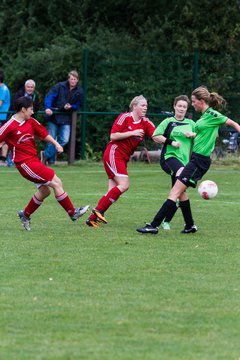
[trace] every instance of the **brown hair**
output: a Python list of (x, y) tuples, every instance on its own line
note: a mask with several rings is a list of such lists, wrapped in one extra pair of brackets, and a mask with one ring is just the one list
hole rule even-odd
[(21, 97), (19, 97), (15, 102), (15, 108), (17, 112), (20, 112), (22, 108), (25, 108), (26, 109), (33, 106), (33, 102), (32, 98), (27, 97), (23, 96)]
[(72, 76), (76, 78), (79, 79), (79, 75), (77, 71), (75, 70), (73, 70), (68, 73), (68, 79), (71, 75)]
[(173, 102), (174, 107), (176, 105), (178, 101), (186, 101), (188, 105), (188, 108), (190, 104), (190, 100), (187, 95), (180, 95), (178, 96), (174, 99), (174, 104)]
[(216, 92), (211, 92), (211, 94), (205, 86), (201, 86), (197, 88), (191, 93), (199, 100), (203, 100), (203, 101), (214, 109), (216, 110), (220, 110), (226, 106), (226, 100)]

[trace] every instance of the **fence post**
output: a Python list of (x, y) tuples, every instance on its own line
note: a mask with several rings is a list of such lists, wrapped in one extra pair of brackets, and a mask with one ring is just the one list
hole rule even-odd
[[(84, 94), (82, 111), (85, 112), (86, 112), (87, 106), (87, 95), (88, 75), (88, 61), (89, 51), (86, 47), (83, 51), (83, 88)], [(81, 123), (81, 158), (84, 159), (85, 159), (85, 151), (86, 133), (86, 128), (87, 116), (86, 114), (82, 114)]]
[(194, 53), (194, 57), (193, 62), (194, 60), (193, 69), (193, 89), (195, 89), (198, 85), (199, 68), (199, 54), (198, 50), (195, 50)]
[(71, 122), (71, 130), (69, 146), (68, 153), (68, 164), (70, 164), (74, 163), (75, 157), (76, 138), (76, 131), (77, 117), (77, 113), (75, 110), (73, 113), (72, 111)]
[[(198, 85), (199, 69), (199, 54), (198, 50), (196, 50), (194, 51), (193, 66), (193, 89), (195, 89)], [(196, 120), (196, 112), (197, 111), (193, 110), (193, 120)]]

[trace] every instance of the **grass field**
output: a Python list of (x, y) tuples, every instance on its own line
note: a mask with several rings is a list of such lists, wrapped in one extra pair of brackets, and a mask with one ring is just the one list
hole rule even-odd
[[(213, 166), (205, 178), (216, 181), (219, 187), (219, 195), (213, 200), (203, 201), (194, 189), (189, 190), (195, 221), (199, 229), (196, 234), (180, 235), (183, 225), (180, 211), (174, 218), (171, 231), (160, 230), (158, 235), (140, 235), (134, 229), (151, 220), (169, 191), (170, 178), (162, 172), (157, 164), (141, 164), (129, 165), (131, 187), (106, 214), (109, 224), (96, 229), (84, 225), (87, 215), (73, 224), (51, 194), (45, 203), (32, 217), (32, 232), (24, 231), (16, 215), (27, 203), (35, 190), (34, 186), (25, 180), (12, 168), (0, 168), (1, 186), (0, 232), (1, 256), (1, 282), (0, 305), (1, 311), (0, 360), (207, 360), (240, 360), (240, 355), (240, 189), (240, 167)], [(56, 167), (57, 174), (62, 180), (65, 188), (76, 206), (88, 204), (94, 206), (99, 198), (106, 190), (107, 180), (101, 164), (83, 164)]]

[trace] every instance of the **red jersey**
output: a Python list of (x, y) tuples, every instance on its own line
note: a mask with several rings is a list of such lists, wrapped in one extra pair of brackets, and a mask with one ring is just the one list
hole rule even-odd
[(26, 162), (31, 159), (38, 157), (35, 140), (34, 136), (36, 135), (39, 139), (43, 140), (49, 134), (46, 128), (33, 118), (29, 118), (29, 119), (21, 123), (13, 117), (0, 128), (0, 143), (5, 142), (9, 147), (11, 151), (14, 163), (18, 164), (24, 162)]
[(134, 122), (133, 118), (132, 113), (128, 112), (119, 115), (115, 121), (113, 125), (111, 130), (111, 134), (118, 132), (122, 133), (126, 132), (140, 129), (144, 130), (144, 134), (142, 137), (132, 136), (128, 138), (122, 140), (110, 141), (109, 145), (110, 144), (114, 144), (117, 146), (117, 150), (121, 153), (126, 160), (129, 160), (130, 157), (147, 134), (151, 138), (155, 130), (155, 126), (147, 117), (143, 117), (139, 122)]

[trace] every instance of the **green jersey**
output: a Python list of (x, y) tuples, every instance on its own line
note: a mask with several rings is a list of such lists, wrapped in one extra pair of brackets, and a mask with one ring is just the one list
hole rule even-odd
[(172, 140), (180, 142), (181, 144), (179, 148), (175, 148), (174, 146), (164, 144), (161, 155), (165, 160), (171, 157), (175, 157), (176, 158), (185, 165), (188, 163), (193, 140), (192, 138), (187, 138), (184, 134), (184, 132), (195, 132), (195, 123), (193, 120), (185, 118), (182, 120), (178, 120), (174, 117), (170, 117), (162, 121), (155, 130), (153, 136), (163, 135), (163, 136)]
[(197, 134), (194, 140), (193, 152), (209, 157), (214, 149), (219, 127), (227, 121), (228, 117), (223, 115), (217, 111), (209, 107), (202, 115), (196, 123), (196, 132)]

